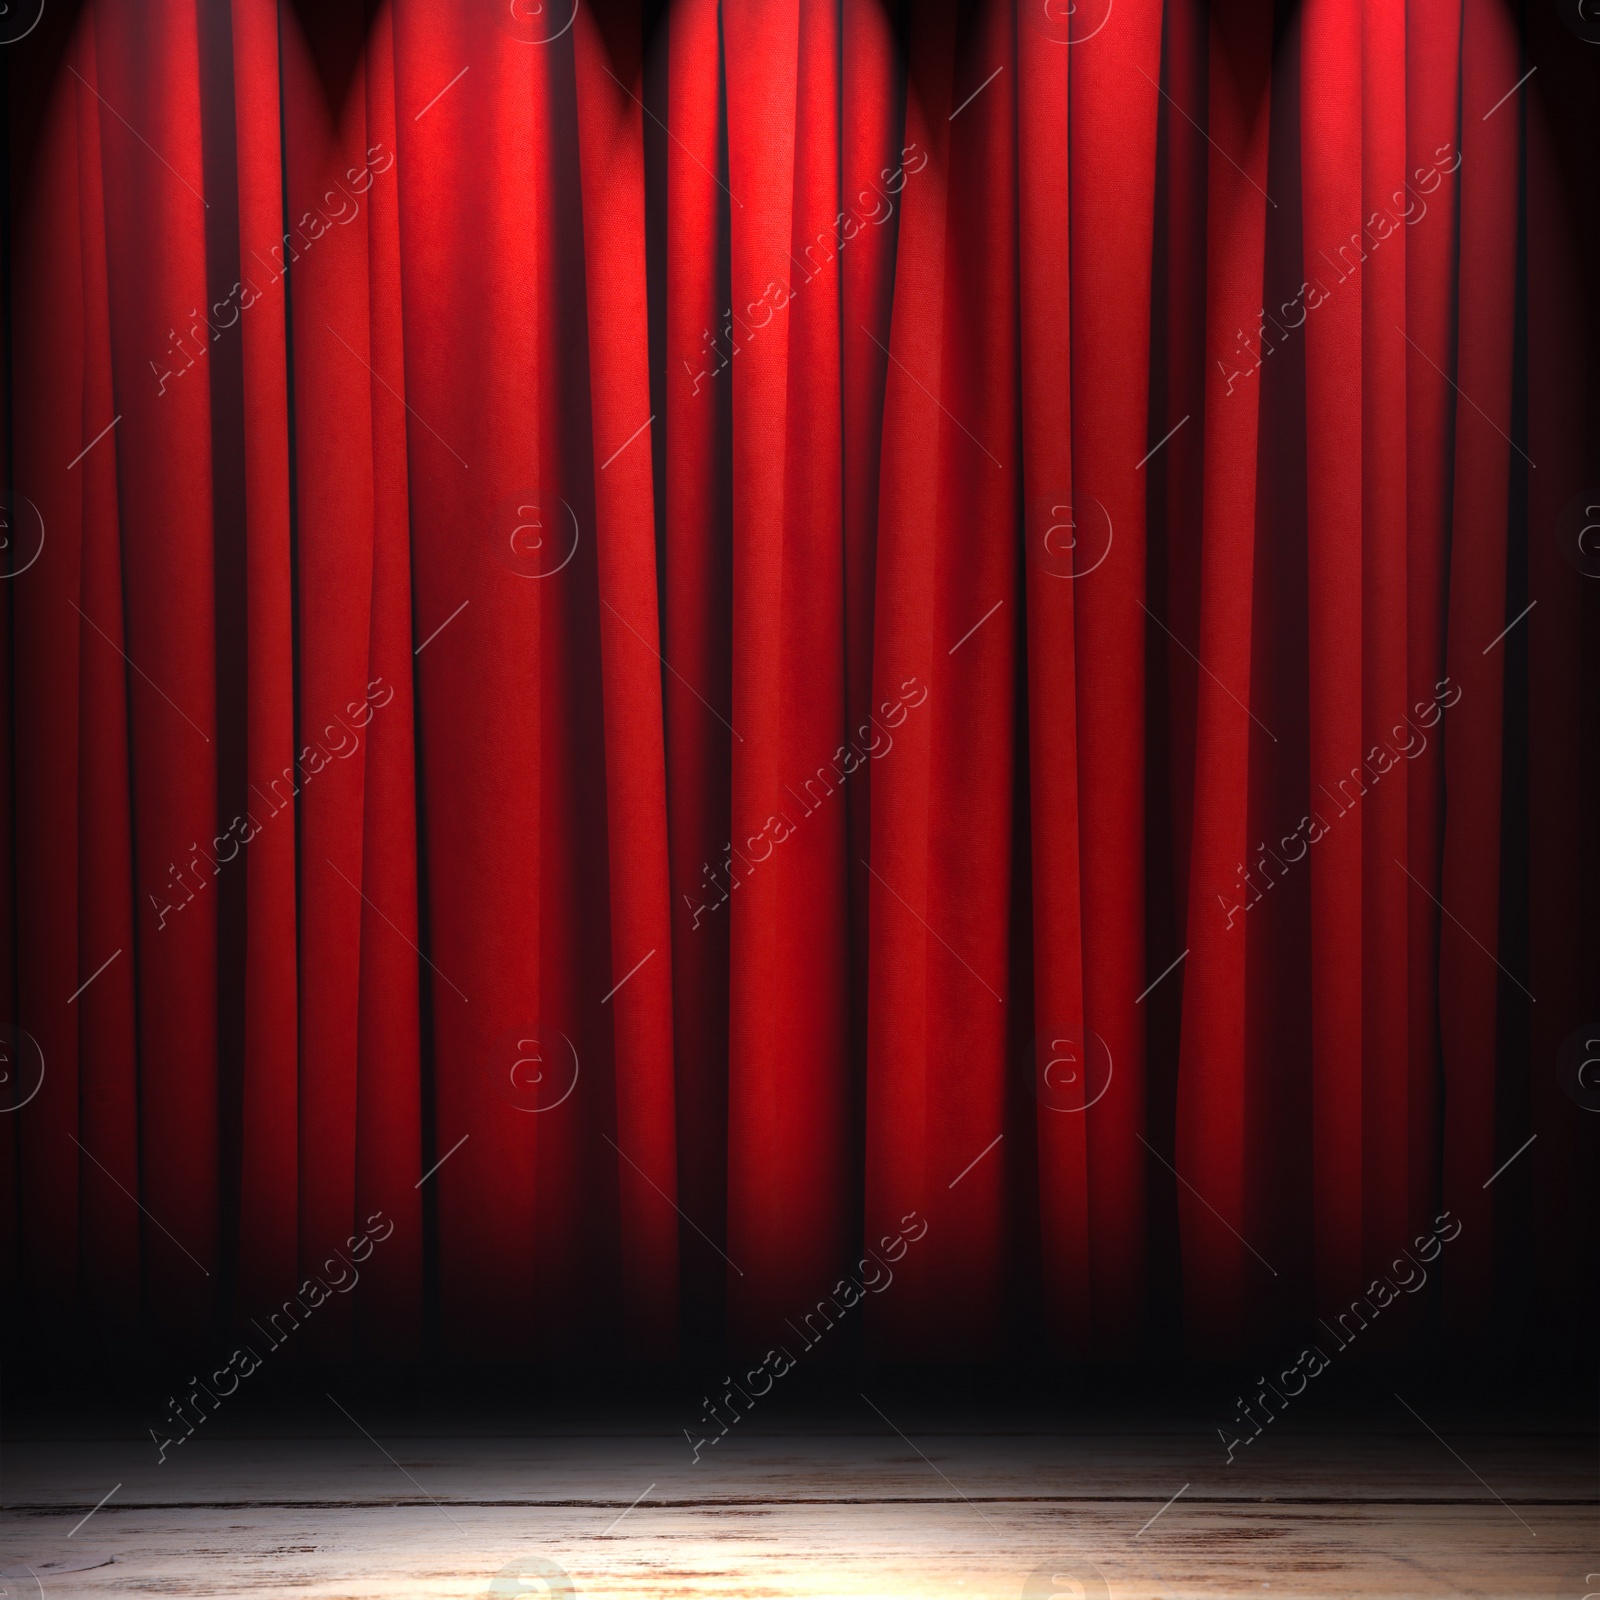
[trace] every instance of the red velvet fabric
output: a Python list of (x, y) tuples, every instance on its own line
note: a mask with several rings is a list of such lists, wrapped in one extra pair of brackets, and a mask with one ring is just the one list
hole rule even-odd
[[(1117, 1354), (1179, 1322), (1194, 1350), (1236, 1350), (1293, 1318), (1338, 1313), (1447, 1211), (1462, 1225), (1431, 1272), (1454, 1324), (1482, 1324), (1509, 1292), (1545, 1309), (1573, 1304), (1593, 1237), (1593, 1125), (1557, 1081), (1561, 1043), (1594, 1013), (1595, 594), (1568, 526), (1596, 472), (1580, 223), (1594, 111), (1559, 19), (1516, 20), (1497, 0), (1250, 0), (918, 5), (897, 19), (872, 0), (685, 0), (662, 11), (407, 0), (381, 7), (97, 0), (9, 48), (8, 568), (3, 599), (3, 1005), (45, 1063), (37, 1094), (0, 1121), (3, 1268), (44, 1326), (79, 1313), (181, 1333), (266, 1313), (382, 1235), (304, 1332), (309, 1354), (361, 1348), (559, 1355), (604, 1342), (660, 1357), (706, 1335), (773, 1344), (892, 1235), (916, 1236), (857, 1319), (884, 1355), (980, 1355), (1036, 1339), (1068, 1355)], [(1393, 1344), (1427, 1320), (1416, 1298), (1372, 1336)]]

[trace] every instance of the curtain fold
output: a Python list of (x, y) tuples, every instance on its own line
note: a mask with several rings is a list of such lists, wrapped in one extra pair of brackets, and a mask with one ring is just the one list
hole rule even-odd
[(1426, 1289), (1367, 1336), (1372, 1349), (1586, 1304), (1596, 1132), (1563, 1078), (1595, 1007), (1595, 689), (1593, 337), (1581, 289), (1593, 249), (1566, 154), (1595, 130), (1560, 27), (1487, 0), (878, 5), (877, 0), (711, 0), (523, 9), (435, 0), (298, 8), (284, 0), (91, 0), (8, 52), (7, 544), (0, 607), (0, 1009), (8, 1063), (0, 1128), (0, 1263), (43, 1333), (75, 1320), (193, 1340), (236, 1329), (311, 1356), (443, 1349), (494, 1357), (868, 1347), (884, 1357), (1125, 1354), (1152, 1338), (1225, 1353), (1365, 1311), (1439, 1229)]

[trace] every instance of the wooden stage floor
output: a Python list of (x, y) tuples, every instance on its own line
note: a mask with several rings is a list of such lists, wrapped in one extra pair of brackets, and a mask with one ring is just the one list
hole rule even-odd
[(1234, 1412), (1231, 1392), (1179, 1404), (948, 1405), (865, 1384), (800, 1406), (759, 1405), (695, 1461), (697, 1403), (592, 1404), (571, 1391), (559, 1403), (399, 1401), (332, 1381), (288, 1398), (225, 1403), (162, 1463), (148, 1431), (163, 1407), (41, 1410), (0, 1419), (0, 1589), (6, 1597), (295, 1594), (325, 1600), (543, 1595), (670, 1597), (934, 1596), (981, 1600), (1163, 1600), (1329, 1596), (1600, 1597), (1600, 1507), (1594, 1418), (1588, 1401), (1510, 1408), (1419, 1389), (1288, 1410), (1230, 1464), (1215, 1428)]

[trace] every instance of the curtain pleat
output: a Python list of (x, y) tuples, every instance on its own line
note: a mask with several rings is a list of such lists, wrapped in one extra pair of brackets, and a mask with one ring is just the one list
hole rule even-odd
[(1018, 162), (1018, 238), (1021, 428), (1028, 759), (1034, 1016), (1020, 1066), (1036, 1098), (1040, 1249), (1047, 1289), (1046, 1313), (1072, 1349), (1090, 1349), (1094, 1319), (1087, 1102), (1094, 1091), (1078, 1083), (1078, 1062), (1088, 1063), (1088, 1038), (1078, 1019), (1085, 1016), (1077, 739), (1076, 586), (1074, 551), (1073, 392), (1059, 375), (1071, 370), (1073, 282), (1061, 264), (1071, 260), (1068, 157), (1069, 53), (1065, 44), (1038, 28), (1017, 30), (1018, 126), (1030, 130), (1031, 158)]
[(666, 129), (666, 371), (663, 382), (665, 592), (662, 645), (673, 938), (675, 1101), (678, 1123), (678, 1201), (690, 1225), (681, 1228), (685, 1323), (697, 1336), (721, 1327), (730, 1263), (716, 1240), (726, 1231), (730, 922), (722, 896), (731, 892), (724, 863), (731, 861), (732, 680), (731, 449), (731, 303), (726, 266), (730, 200), (726, 174), (721, 32), (716, 0), (691, 0), (674, 11), (668, 37)]
[[(1302, 229), (1305, 267), (1326, 295), (1305, 320), (1309, 698), (1309, 747), (1313, 803), (1323, 810), (1330, 828), (1311, 856), (1311, 1012), (1315, 1279), (1319, 1298), (1337, 1305), (1361, 1288), (1365, 1069), (1369, 1063), (1364, 1023), (1366, 836), (1376, 824), (1364, 768), (1367, 585), (1363, 429), (1370, 415), (1364, 381), (1366, 306), (1378, 273), (1366, 264), (1363, 122), (1363, 18), (1356, 0), (1311, 0), (1301, 11)], [(1253, 864), (1260, 883), (1275, 869)], [(1260, 346), (1265, 352), (1273, 337), (1263, 325)]]
[[(1089, 1073), (1103, 1047), (1110, 1077), (1087, 1114), (1094, 1345), (1106, 1349), (1138, 1336), (1146, 1281), (1146, 990), (1149, 979), (1181, 954), (1179, 948), (1155, 947), (1146, 931), (1146, 801), (1147, 465), (1161, 436), (1150, 429), (1152, 255), (1161, 16), (1146, 6), (1093, 33), (1068, 44), (1072, 308), (1072, 478), (1075, 520), (1086, 543), (1083, 577), (1074, 581), (1081, 918), (1093, 935), (1083, 942), (1084, 1025)], [(1091, 572), (1093, 527), (1103, 513), (1109, 543), (1103, 560)], [(1089, 1096), (1101, 1086), (1086, 1076)]]
[(594, 438), (604, 448), (619, 440), (594, 475), (595, 531), (603, 618), (601, 625), (612, 969), (628, 981), (596, 1003), (611, 1006), (615, 1061), (616, 1176), (623, 1305), (631, 1343), (641, 1350), (670, 1350), (676, 1322), (678, 1223), (670, 1196), (676, 1188), (668, 857), (664, 830), (665, 782), (655, 540), (644, 235), (644, 158), (642, 105), (624, 86), (639, 79), (641, 42), (637, 19), (605, 29), (585, 14), (576, 25), (576, 64), (588, 297), (609, 310), (588, 323)]
[(279, 81), (279, 33), (276, 6), (259, 0), (240, 0), (231, 10), (239, 238), (256, 241), (239, 249), (240, 302), (246, 275), (260, 298), (240, 320), (245, 592), (247, 822), (260, 824), (246, 855), (246, 950), (243, 1004), (244, 1050), (240, 1083), (239, 1276), (255, 1295), (277, 1304), (297, 1288), (299, 1175), (297, 841), (290, 787), (281, 776), (295, 767), (294, 617), (286, 296), (281, 267), (254, 254), (281, 244), (284, 212)]
[(1461, 41), (1460, 239), (1446, 669), (1459, 701), (1445, 739), (1446, 812), (1439, 898), (1448, 913), (1440, 926), (1440, 1006), (1445, 1128), (1440, 1198), (1473, 1233), (1452, 1286), (1465, 1314), (1482, 1317), (1492, 1292), (1494, 1201), (1479, 1175), (1493, 1172), (1502, 1156), (1497, 1155), (1496, 1039), (1499, 1009), (1509, 1002), (1484, 951), (1497, 943), (1502, 884), (1500, 843), (1505, 645), (1494, 643), (1508, 625), (1506, 559), (1513, 444), (1507, 425), (1512, 416), (1514, 311), (1518, 248), (1520, 117), (1490, 112), (1524, 71), (1511, 22), (1498, 8), (1463, 0)]
[[(63, 1121), (37, 1150), (37, 1159), (86, 1187), (103, 1169), (148, 1209), (138, 1223), (143, 1303), (154, 1324), (184, 1331), (212, 1312), (220, 1270), (218, 1010), (219, 896), (213, 892), (219, 805), (214, 494), (209, 348), (215, 342), (208, 293), (200, 45), (192, 7), (113, 5), (97, 8), (75, 41), (84, 65), (68, 64), (68, 83), (98, 124), (109, 309), (109, 349), (82, 347), (80, 412), (39, 463), (41, 491), (50, 497), (85, 471), (115, 472), (117, 543), (69, 537), (63, 551), (80, 573), (35, 620), (49, 641), (76, 635), (80, 659), (98, 646), (130, 663), (121, 706), (129, 743), (129, 787), (96, 794), (94, 810), (79, 817), (80, 837), (114, 807), (132, 817), (135, 942), (95, 984), (131, 962), (137, 999), (120, 1032), (125, 1060), (137, 1049), (137, 1171), (97, 1152), (79, 1115), (84, 1064), (61, 1035), (78, 1003), (69, 998), (113, 952), (87, 948), (87, 927), (68, 928), (67, 967), (41, 969), (19, 998), (24, 1027), (30, 1010), (66, 1048), (46, 1051), (46, 1090), (57, 1093)], [(19, 830), (19, 861), (33, 856), (59, 895), (57, 872), (83, 873), (80, 854)], [(18, 639), (40, 713), (60, 717), (49, 677), (37, 677), (32, 642)], [(193, 358), (197, 372), (160, 394), (151, 362)], [(41, 786), (23, 780), (31, 802), (69, 813), (65, 791), (40, 772)], [(81, 798), (85, 731), (76, 718), (52, 730), (51, 744), (75, 745)], [(120, 554), (119, 571), (82, 584), (83, 557)], [(33, 945), (34, 912), (21, 910), (23, 963)], [(65, 579), (66, 564), (41, 555), (37, 575)], [(94, 364), (109, 363), (100, 405), (92, 405)], [(86, 150), (80, 138), (75, 204), (82, 204)], [(82, 884), (78, 895), (115, 894), (115, 882)], [(63, 914), (58, 904), (37, 913), (41, 929)], [(152, 161), (140, 137), (161, 151), (168, 166)], [(117, 599), (121, 614), (90, 609)], [(24, 1171), (25, 1205), (35, 1192)]]
[(1258, 930), (1248, 919), (1250, 896), (1240, 874), (1249, 855), (1248, 784), (1261, 739), (1274, 737), (1248, 710), (1256, 561), (1256, 472), (1261, 396), (1257, 373), (1268, 197), (1265, 187), (1270, 107), (1270, 9), (1256, 0), (1230, 0), (1213, 10), (1209, 46), (1207, 111), (1205, 344), (1208, 354), (1196, 636), (1173, 641), (1196, 659), (1193, 803), (1181, 1046), (1173, 1166), (1183, 1244), (1185, 1304), (1203, 1336), (1225, 1341), (1243, 1326), (1261, 1269), (1277, 1272), (1245, 1239), (1248, 1154), (1247, 961)]
[(1444, 735), (1432, 711), (1445, 670), (1445, 605), (1451, 497), (1453, 366), (1456, 348), (1454, 321), (1460, 179), (1435, 178), (1441, 150), (1460, 149), (1460, 0), (1419, 0), (1407, 32), (1430, 42), (1427, 51), (1408, 47), (1406, 59), (1406, 184), (1393, 201), (1405, 225), (1407, 632), (1406, 744), (1425, 742), (1420, 750), (1407, 749), (1407, 899), (1409, 1100), (1408, 1205), (1413, 1227), (1424, 1230), (1431, 1218), (1438, 1184), (1440, 870), (1444, 799)]

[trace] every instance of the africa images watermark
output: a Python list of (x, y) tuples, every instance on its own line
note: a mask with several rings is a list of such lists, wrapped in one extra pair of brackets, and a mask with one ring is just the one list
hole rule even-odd
[[(1390, 735), (1395, 739), (1403, 729), (1411, 735), (1398, 749), (1388, 742), (1373, 746), (1367, 756), (1334, 784), (1348, 806), (1323, 784), (1318, 785), (1338, 809), (1335, 823), (1354, 810), (1357, 802), (1402, 759), (1413, 760), (1427, 748), (1427, 738), (1408, 720), (1395, 724)], [(1261, 857), (1254, 865), (1264, 878), (1268, 891), (1276, 886), (1276, 880), (1267, 869), (1268, 856), (1279, 867), (1277, 878), (1287, 876), (1291, 865), (1304, 859), (1310, 847), (1323, 839), (1333, 826), (1315, 809), (1288, 835), (1279, 838), (1282, 857), (1268, 849), (1263, 841), (1256, 848)], [(1415, 719), (1425, 728), (1437, 727), (1445, 710), (1457, 704), (1463, 691), (1445, 678), (1436, 684), (1433, 702), (1419, 701), (1414, 708)], [(1251, 878), (1243, 863), (1236, 864), (1237, 887), (1252, 890), (1255, 897), (1230, 907), (1219, 890), (1215, 896), (1227, 916), (1227, 927), (1231, 931), (1236, 915), (1249, 910), (1265, 896)], [(1358, 793), (1351, 795), (1345, 787), (1354, 783)], [(1298, 853), (1291, 853), (1294, 842), (1299, 844)]]
[[(1413, 1243), (1414, 1254), (1403, 1251), (1390, 1265), (1390, 1273), (1404, 1264), (1409, 1270), (1401, 1277), (1374, 1278), (1361, 1296), (1351, 1301), (1349, 1308), (1338, 1313), (1335, 1320), (1348, 1337), (1337, 1345), (1341, 1353), (1370, 1325), (1365, 1310), (1374, 1320), (1403, 1293), (1415, 1294), (1427, 1283), (1427, 1274), (1420, 1263), (1437, 1261), (1444, 1244), (1458, 1238), (1463, 1225), (1446, 1211), (1435, 1218), (1433, 1234), (1417, 1236)], [(1326, 1370), (1332, 1360), (1316, 1344), (1303, 1349), (1293, 1365), (1277, 1374), (1282, 1391), (1260, 1375), (1256, 1381), (1263, 1386), (1254, 1401), (1271, 1424), (1288, 1406), (1289, 1400), (1303, 1393), (1308, 1382)], [(1230, 1439), (1219, 1426), (1215, 1431), (1228, 1452), (1227, 1463), (1232, 1465), (1234, 1450), (1254, 1442), (1264, 1429), (1241, 1397), (1236, 1397), (1239, 1414), (1235, 1420), (1248, 1422), (1256, 1430), (1247, 1438)], [(1280, 1402), (1276, 1413), (1268, 1403), (1268, 1391)], [(1324, 1320), (1323, 1326), (1337, 1342), (1340, 1338)], [(1360, 1326), (1351, 1329), (1346, 1322), (1352, 1316)], [(1290, 1385), (1294, 1375), (1301, 1377), (1297, 1388)]]
[[(1261, 307), (1256, 338), (1260, 348), (1252, 350), (1246, 330), (1238, 329), (1237, 344), (1228, 361), (1215, 358), (1227, 384), (1226, 394), (1232, 396), (1235, 383), (1254, 374), (1278, 347), (1355, 274), (1368, 257), (1403, 226), (1415, 226), (1430, 209), (1422, 197), (1436, 192), (1445, 174), (1452, 174), (1461, 166), (1461, 153), (1454, 150), (1454, 161), (1444, 162), (1455, 148), (1448, 141), (1435, 149), (1435, 165), (1414, 170), (1413, 181), (1393, 193), (1392, 206), (1404, 209), (1374, 211), (1362, 227), (1336, 248), (1334, 261), (1324, 250), (1318, 252), (1337, 275), (1332, 289), (1319, 277), (1301, 283), (1295, 295), (1280, 305), (1276, 319)], [(1268, 343), (1266, 331), (1269, 321), (1281, 344)]]
[[(347, 702), (343, 719), (336, 718), (323, 728), (323, 738), (329, 738), (337, 727), (340, 736), (330, 751), (321, 744), (305, 746), (279, 777), (271, 779), (266, 787), (280, 803), (276, 805), (253, 783), (251, 787), (269, 808), (266, 821), (271, 821), (284, 810), (292, 810), (292, 803), (310, 779), (336, 760), (348, 760), (361, 746), (356, 730), (368, 726), (377, 709), (389, 704), (395, 692), (392, 685), (384, 689), (380, 699), (377, 692), (383, 680), (381, 675), (368, 683), (365, 702)], [(174, 904), (163, 904), (152, 891), (147, 896), (158, 917), (157, 930), (163, 930), (168, 916), (185, 908), (207, 884), (209, 878), (198, 867), (202, 858), (211, 868), (212, 878), (261, 832), (264, 825), (250, 813), (235, 817), (225, 832), (212, 840), (214, 855), (207, 855), (192, 841), (188, 869), (198, 881), (198, 889), (190, 887), (175, 863), (169, 863), (169, 880), (162, 893), (177, 889), (183, 894)], [(288, 795), (279, 793), (279, 783), (288, 785)], [(232, 844), (228, 854), (222, 855), (224, 844)]]
[[(296, 1294), (266, 1318), (279, 1337), (275, 1340), (259, 1322), (254, 1322), (273, 1353), (301, 1323), (295, 1312), (308, 1316), (334, 1293), (348, 1294), (360, 1279), (354, 1263), (368, 1260), (376, 1243), (387, 1239), (393, 1233), (393, 1220), (383, 1221), (381, 1210), (369, 1216), (362, 1235), (351, 1235), (346, 1242), (349, 1260), (335, 1252), (323, 1264), (323, 1273), (331, 1273), (336, 1262), (341, 1269), (332, 1282), (320, 1277), (304, 1279)], [(199, 1401), (202, 1393), (211, 1401), (211, 1412), (219, 1410), (222, 1400), (237, 1391), (240, 1381), (260, 1368), (262, 1360), (249, 1345), (236, 1348), (225, 1363), (209, 1375), (218, 1392), (203, 1386), (194, 1375), (188, 1381), (194, 1386), (185, 1403), (195, 1411), (199, 1422), (191, 1422), (176, 1397), (169, 1397), (169, 1409), (185, 1430), (181, 1437), (169, 1439), (152, 1428), (147, 1431), (158, 1447), (158, 1464), (164, 1464), (167, 1450), (184, 1443), (209, 1416)], [(280, 1327), (279, 1318), (287, 1318), (288, 1328)], [(231, 1375), (233, 1382), (224, 1388), (223, 1379)], [(381, 1220), (384, 1231), (375, 1231)]]
[[(841, 1317), (863, 1302), (867, 1293), (883, 1293), (894, 1279), (886, 1263), (903, 1260), (910, 1243), (924, 1238), (929, 1224), (913, 1211), (902, 1217), (900, 1233), (881, 1237), (878, 1254), (870, 1251), (858, 1262), (857, 1279), (840, 1278), (831, 1291), (800, 1319), (813, 1336), (804, 1342), (802, 1354), (810, 1351), (835, 1324), (830, 1311)], [(754, 1395), (734, 1384), (730, 1375), (722, 1381), (728, 1388), (719, 1403), (728, 1409), (736, 1425), (754, 1405), (756, 1400), (770, 1392), (775, 1381), (791, 1372), (797, 1361), (785, 1346), (769, 1349), (760, 1364), (743, 1375)], [(731, 1425), (723, 1421), (707, 1396), (702, 1402), (709, 1421), (721, 1423), (720, 1432), (714, 1437), (696, 1440), (686, 1427), (683, 1432), (694, 1451), (693, 1464), (698, 1464), (701, 1449), (718, 1444)], [(746, 1402), (746, 1413), (739, 1412), (734, 1403), (735, 1392)], [(765, 1374), (766, 1386), (757, 1388), (756, 1379)], [(813, 1326), (813, 1319), (821, 1317), (822, 1326)], [(802, 1339), (807, 1337), (790, 1322)], [(920, 1231), (909, 1231), (916, 1224)]]
[[(396, 157), (379, 143), (369, 147), (364, 168), (348, 167), (344, 181), (336, 180), (323, 192), (322, 203), (334, 213), (329, 217), (320, 210), (303, 212), (295, 226), (301, 233), (283, 232), (282, 243), (269, 246), (270, 263), (253, 250), (256, 260), (269, 269), (268, 286), (274, 285), (287, 276), (291, 264), (301, 259), (293, 247), (297, 242), (302, 253), (336, 227), (348, 226), (360, 215), (360, 197), (369, 190), (376, 177), (392, 168)], [(247, 276), (236, 283), (223, 299), (210, 305), (211, 318), (201, 318), (197, 308), (190, 308), (188, 336), (198, 347), (198, 353), (189, 350), (175, 328), (169, 328), (169, 346), (163, 356), (165, 371), (152, 358), (148, 363), (158, 383), (158, 397), (166, 394), (168, 382), (183, 377), (202, 355), (260, 299), (264, 292)], [(210, 332), (209, 340), (199, 332), (202, 325)], [(338, 205), (328, 205), (337, 195)]]
[[(883, 168), (878, 176), (883, 189), (874, 186), (860, 190), (855, 203), (872, 202), (869, 214), (863, 215), (853, 208), (839, 212), (833, 224), (819, 231), (815, 240), (804, 247), (805, 264), (791, 256), (803, 274), (799, 283), (769, 281), (758, 299), (746, 304), (745, 320), (736, 319), (730, 306), (724, 313), (724, 325), (719, 336), (704, 328), (701, 354), (717, 358), (714, 365), (695, 371), (686, 356), (681, 361), (693, 384), (693, 393), (698, 394), (703, 383), (728, 367), (734, 358), (771, 322), (777, 311), (786, 308), (823, 268), (833, 262), (848, 243), (858, 237), (867, 225), (882, 226), (894, 215), (894, 197), (899, 195), (908, 177), (922, 171), (929, 159), (926, 151), (919, 154), (916, 165), (907, 165), (917, 148), (914, 141), (902, 149), (900, 163), (895, 169)], [(736, 320), (745, 342), (741, 344), (733, 337)], [(719, 340), (726, 340), (729, 348), (723, 351)]]
[[(877, 714), (862, 725), (853, 741), (839, 746), (832, 759), (834, 765), (821, 764), (813, 775), (803, 780), (800, 794), (787, 784), (786, 791), (803, 808), (801, 821), (811, 815), (868, 760), (882, 759), (894, 745), (888, 731), (902, 726), (909, 709), (922, 705), (929, 691), (912, 676), (901, 683), (899, 700), (883, 702)], [(721, 896), (708, 904), (698, 904), (684, 891), (683, 900), (694, 915), (692, 927), (698, 929), (702, 917), (726, 903), (755, 870), (755, 866), (769, 858), (776, 846), (791, 837), (798, 825), (784, 812), (769, 814), (758, 833), (745, 839), (744, 854), (725, 844), (728, 854), (720, 869), (726, 877), (726, 883), (719, 883), (711, 863), (703, 863), (702, 875)], [(746, 877), (739, 878), (733, 871), (735, 856)]]

